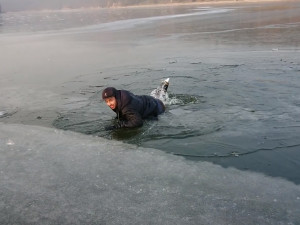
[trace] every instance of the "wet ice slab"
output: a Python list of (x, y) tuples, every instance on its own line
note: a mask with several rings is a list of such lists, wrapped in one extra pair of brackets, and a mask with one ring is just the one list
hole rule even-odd
[(7, 224), (173, 224), (300, 224), (300, 186), (282, 179), (271, 178), (257, 173), (243, 172), (232, 168), (226, 169), (207, 162), (194, 162), (153, 149), (138, 148), (131, 145), (90, 136), (64, 131), (32, 126), (0, 124), (0, 224)]

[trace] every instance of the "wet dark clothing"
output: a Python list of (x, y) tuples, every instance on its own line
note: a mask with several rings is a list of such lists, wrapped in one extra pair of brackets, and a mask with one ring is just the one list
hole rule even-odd
[(164, 112), (165, 110), (164, 104), (159, 100), (153, 97), (145, 95), (140, 96), (132, 94), (131, 92), (124, 90), (117, 90), (115, 95), (117, 103), (117, 107), (114, 111), (116, 112), (118, 120), (119, 121), (117, 127), (121, 128), (125, 127), (126, 128), (138, 127), (143, 125), (143, 119), (151, 117), (156, 117), (160, 114)]

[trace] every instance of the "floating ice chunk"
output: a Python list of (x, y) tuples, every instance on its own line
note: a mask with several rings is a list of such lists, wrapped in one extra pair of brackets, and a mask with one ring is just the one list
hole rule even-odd
[(0, 111), (0, 118), (8, 117), (11, 116), (17, 112), (18, 111), (8, 111), (10, 112), (6, 111)]
[(16, 144), (10, 139), (9, 139), (6, 144), (10, 146)]
[(0, 118), (3, 117), (4, 117), (8, 114), (4, 111), (0, 111)]

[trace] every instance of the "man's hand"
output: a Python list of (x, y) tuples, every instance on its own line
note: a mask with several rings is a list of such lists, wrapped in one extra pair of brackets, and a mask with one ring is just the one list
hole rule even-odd
[(108, 131), (113, 130), (121, 128), (121, 124), (120, 123), (116, 123), (118, 124), (107, 126), (104, 128), (107, 132)]
[(105, 131), (115, 130), (116, 128), (116, 126), (112, 125), (114, 126), (109, 125), (111, 126), (107, 126), (103, 129), (105, 129)]

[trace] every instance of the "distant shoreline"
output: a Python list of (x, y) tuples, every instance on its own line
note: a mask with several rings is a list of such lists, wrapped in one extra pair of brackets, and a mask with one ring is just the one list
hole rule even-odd
[[(55, 11), (77, 11), (89, 9), (89, 10), (104, 9), (130, 8), (157, 7), (167, 7), (176, 6), (201, 5), (205, 5), (209, 4), (212, 5), (233, 4), (254, 3), (278, 2), (283, 2), (287, 0), (221, 0), (220, 1), (216, 0), (202, 0), (204, 1), (192, 2), (172, 3), (166, 3), (160, 4), (162, 3), (152, 4), (145, 4), (135, 5), (121, 6), (101, 7), (94, 6), (88, 7), (71, 8), (67, 7), (59, 9), (44, 9), (26, 10), (6, 11), (2, 11), (2, 13), (19, 12), (45, 12), (50, 11), (48, 12)], [(288, 0), (289, 1), (298, 1), (296, 0)]]
[[(174, 6), (195, 5), (212, 4), (231, 4), (238, 3), (236, 4), (245, 3), (255, 3), (274, 2), (283, 2), (287, 0), (219, 0), (221, 1), (215, 0), (217, 1), (203, 0), (205, 1), (193, 2), (174, 3), (156, 4), (135, 5), (127, 6), (120, 6), (108, 7), (111, 8), (126, 8), (145, 7), (162, 7), (167, 6), (165, 7)], [(296, 0), (288, 0), (291, 1), (298, 1)]]

